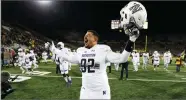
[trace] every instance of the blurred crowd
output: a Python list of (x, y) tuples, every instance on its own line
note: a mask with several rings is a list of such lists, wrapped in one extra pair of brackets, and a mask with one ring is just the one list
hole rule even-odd
[(13, 62), (15, 62), (17, 54), (18, 47), (19, 48), (21, 48), (25, 50), (25, 51), (30, 49), (34, 50), (35, 53), (37, 53), (38, 57), (42, 55), (42, 51), (43, 52), (45, 48), (44, 47), (44, 43), (51, 40), (34, 32), (29, 29), (23, 28), (25, 27), (17, 24), (11, 24), (4, 23), (2, 20), (2, 25), (1, 30), (2, 34), (1, 37), (1, 62), (2, 66), (9, 66), (10, 64), (14, 66)]

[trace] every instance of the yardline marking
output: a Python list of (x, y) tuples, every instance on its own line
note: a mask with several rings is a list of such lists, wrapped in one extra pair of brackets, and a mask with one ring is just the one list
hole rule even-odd
[[(158, 80), (144, 79), (128, 79), (128, 81), (141, 81), (154, 82), (173, 82), (180, 83), (181, 82), (186, 83), (186, 81), (182, 80)], [(45, 77), (47, 78), (50, 77), (48, 78), (53, 77), (63, 77), (61, 76), (48, 76), (34, 75), (23, 75), (26, 76), (32, 76), (41, 77)], [(71, 76), (71, 78), (77, 79), (81, 79), (83, 77), (79, 77)], [(108, 79), (112, 80), (116, 80), (119, 78), (108, 78)], [(17, 74), (13, 74), (11, 75), (15, 75)], [(182, 79), (184, 79), (183, 77)], [(185, 79), (186, 79), (186, 78), (185, 77)]]
[[(47, 67), (37, 68), (40, 69), (56, 69), (56, 67), (51, 67), (45, 66)], [(160, 70), (160, 69), (156, 71), (162, 72), (166, 72), (165, 71), (164, 69)], [(175, 72), (177, 71), (172, 69), (170, 70), (167, 71)], [(155, 71), (153, 69), (149, 69), (146, 71)], [(77, 70), (75, 68), (71, 67), (71, 70)], [(147, 70), (139, 69), (137, 70), (141, 71), (145, 71)], [(133, 71), (133, 69), (128, 69), (129, 71)], [(111, 70), (115, 70), (116, 71), (115, 69), (111, 69)], [(121, 71), (121, 69), (117, 70), (120, 71)], [(182, 71), (182, 72), (186, 72), (186, 71)]]

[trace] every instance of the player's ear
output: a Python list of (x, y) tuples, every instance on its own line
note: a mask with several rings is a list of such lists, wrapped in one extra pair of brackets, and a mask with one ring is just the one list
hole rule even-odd
[(96, 42), (97, 40), (98, 42), (98, 37), (96, 36), (94, 36)]

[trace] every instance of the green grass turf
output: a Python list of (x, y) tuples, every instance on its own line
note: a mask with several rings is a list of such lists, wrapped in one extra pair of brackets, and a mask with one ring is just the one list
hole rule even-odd
[[(163, 64), (161, 61), (161, 64), (157, 71), (153, 71), (153, 69), (152, 65), (148, 65), (148, 71), (144, 71), (140, 66), (138, 72), (133, 72), (133, 70), (132, 63), (129, 64), (129, 80), (121, 80), (123, 81), (118, 80), (120, 73), (121, 68), (119, 68), (119, 71), (115, 71), (115, 69), (113, 65), (112, 68), (112, 73), (108, 74), (109, 78), (118, 78), (116, 79), (110, 79), (109, 82), (111, 89), (111, 96), (112, 100), (126, 99), (127, 100), (169, 100), (173, 99), (180, 100), (186, 100), (186, 79), (182, 79), (182, 78), (186, 78), (186, 67), (181, 68), (181, 72), (177, 73), (175, 71), (175, 64), (173, 64), (169, 65), (169, 72), (165, 71), (163, 68)], [(16, 91), (12, 93), (5, 98), (5, 100), (9, 100), (34, 99), (48, 99), (52, 100), (56, 99), (60, 100), (65, 99), (75, 99), (75, 100), (79, 99), (79, 96), (81, 84), (81, 78), (72, 78), (72, 82), (73, 82), (72, 86), (69, 88), (66, 87), (63, 78), (59, 77), (47, 77), (35, 76), (31, 76), (32, 78), (23, 82), (17, 83), (12, 83), (13, 88), (17, 89), (16, 90)], [(41, 63), (43, 64), (39, 64), (39, 68), (36, 70), (43, 71), (48, 71), (53, 73), (51, 73), (43, 76), (62, 76), (60, 75), (56, 75), (55, 72), (55, 64), (51, 63), (46, 65), (46, 64)], [(70, 75), (76, 77), (81, 77), (81, 73), (79, 70), (78, 66), (74, 65), (73, 67), (72, 65), (72, 70), (70, 71)], [(2, 71), (8, 71), (12, 74), (20, 74), (21, 72), (19, 68), (17, 67), (10, 67), (8, 68), (2, 68)], [(132, 80), (134, 79), (141, 79), (156, 80), (155, 81), (147, 81)], [(172, 80), (171, 82), (169, 81), (167, 82), (163, 80)], [(184, 81), (182, 82), (175, 82), (177, 81)], [(159, 80), (161, 81), (156, 81), (157, 80)]]

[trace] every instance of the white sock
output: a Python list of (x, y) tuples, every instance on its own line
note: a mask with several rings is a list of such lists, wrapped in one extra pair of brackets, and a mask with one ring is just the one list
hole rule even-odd
[(64, 76), (64, 80), (67, 82), (68, 82), (67, 75), (65, 78)]

